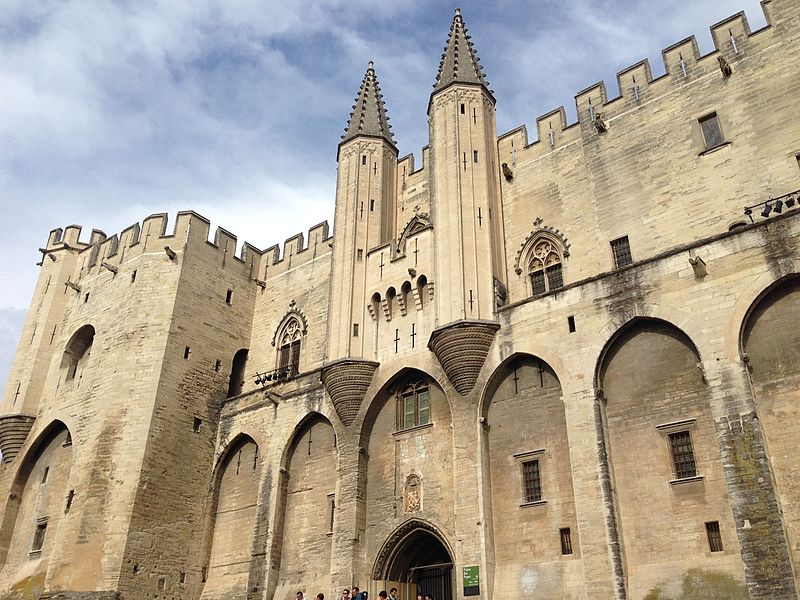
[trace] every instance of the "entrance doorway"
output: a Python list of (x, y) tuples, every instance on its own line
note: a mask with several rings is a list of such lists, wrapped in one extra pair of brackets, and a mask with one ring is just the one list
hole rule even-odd
[(417, 594), (429, 594), (436, 600), (454, 600), (453, 559), (444, 541), (430, 525), (420, 522), (407, 522), (389, 538), (375, 566), (373, 576), (375, 588), (374, 598), (381, 589), (388, 590), (395, 586), (398, 590), (398, 600), (416, 600)]

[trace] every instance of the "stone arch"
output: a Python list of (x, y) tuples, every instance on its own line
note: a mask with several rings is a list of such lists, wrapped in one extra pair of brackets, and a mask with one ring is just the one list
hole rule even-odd
[[(365, 475), (365, 501), (363, 505), (365, 528), (365, 545), (368, 560), (372, 560), (387, 539), (410, 514), (423, 521), (440, 523), (452, 526), (454, 522), (454, 490), (456, 486), (453, 464), (452, 420), (450, 403), (443, 388), (437, 379), (420, 368), (404, 367), (377, 384), (378, 390), (365, 410), (360, 437), (360, 446), (365, 448), (360, 467)], [(405, 486), (410, 476), (415, 476), (424, 486), (424, 502), (419, 503), (407, 495), (414, 491)], [(407, 405), (418, 420), (411, 424), (404, 420)]]
[(377, 372), (371, 389), (378, 388), (376, 392), (371, 396), (371, 400), (363, 411), (363, 417), (359, 439), (362, 447), (368, 446), (373, 427), (377, 416), (386, 405), (394, 390), (400, 382), (414, 376), (427, 379), (432, 383), (444, 394), (445, 387), (437, 377), (422, 368), (412, 365), (401, 368), (385, 377), (382, 381)]
[[(488, 380), (481, 408), (481, 471), (484, 485), (490, 492), (484, 502), (484, 517), (493, 531), (493, 539), (503, 542), (494, 546), (494, 590), (501, 590), (506, 581), (522, 581), (533, 564), (540, 575), (535, 588), (525, 592), (544, 597), (559, 597), (570, 594), (570, 579), (564, 576), (564, 562), (580, 555), (569, 443), (561, 382), (553, 368), (539, 356), (518, 352), (508, 358), (496, 368)], [(564, 555), (561, 535), (568, 535), (572, 554)]]
[[(75, 491), (69, 492), (69, 479), (72, 463), (72, 436), (64, 421), (54, 420), (44, 428), (27, 450), (13, 481), (0, 530), (0, 580), (11, 583), (21, 578), (41, 573), (43, 582), (51, 552), (58, 538), (60, 520), (71, 510), (76, 498)], [(31, 557), (37, 558), (37, 563), (31, 567)]]
[(372, 574), (372, 580), (396, 580), (397, 573), (393, 573), (392, 569), (400, 555), (422, 534), (427, 534), (439, 542), (449, 555), (452, 560), (455, 556), (451, 545), (441, 528), (429, 520), (418, 518), (412, 518), (404, 521), (391, 531), (382, 544), (373, 563)]
[[(618, 558), (627, 573), (628, 594), (632, 597), (643, 597), (656, 583), (669, 595), (677, 594), (689, 566), (722, 570), (739, 582), (745, 579), (732, 510), (729, 502), (721, 452), (711, 408), (711, 392), (705, 379), (697, 346), (682, 329), (663, 319), (637, 317), (629, 320), (611, 336), (599, 356), (595, 373), (598, 396), (599, 444), (606, 449), (600, 453), (602, 478), (612, 484), (604, 489), (606, 496), (617, 501), (611, 519), (615, 521), (610, 537), (619, 539), (623, 552)], [(705, 523), (712, 521), (719, 523), (726, 561), (722, 562), (709, 549)], [(670, 560), (675, 556), (682, 556), (682, 561)]]
[(245, 380), (245, 372), (249, 351), (245, 347), (236, 352), (232, 360), (227, 397), (229, 398), (241, 394)]
[(299, 325), (300, 333), (304, 336), (306, 335), (308, 327), (307, 319), (303, 311), (298, 308), (294, 300), (292, 300), (289, 305), (289, 309), (282, 318), (277, 327), (273, 335), (272, 342), (272, 346), (275, 347), (280, 341), (280, 337), (285, 331), (289, 323), (292, 319), (296, 319)]
[(397, 244), (399, 254), (404, 254), (405, 252), (407, 242), (410, 237), (427, 229), (432, 229), (432, 224), (428, 215), (424, 213), (417, 213), (411, 218), (402, 231)]
[(330, 573), (333, 514), (337, 479), (338, 453), (336, 436), (333, 426), (327, 417), (317, 412), (307, 414), (299, 421), (282, 453), (278, 493), (277, 520), (274, 539), (274, 548), (278, 549), (272, 567), (277, 569), (277, 587), (273, 597), (279, 598), (293, 596), (297, 589), (327, 589), (330, 583)]
[(227, 594), (247, 594), (255, 533), (257, 526), (258, 495), (261, 478), (262, 462), (258, 444), (248, 434), (240, 433), (229, 442), (218, 459), (213, 476), (213, 494), (209, 533), (210, 538), (206, 559), (207, 577), (202, 591), (205, 597), (220, 597)]
[(64, 381), (72, 381), (77, 376), (79, 368), (82, 367), (86, 360), (90, 356), (95, 334), (95, 330), (92, 325), (86, 324), (81, 327), (73, 333), (66, 345), (63, 353), (60, 367), (64, 374)]
[(780, 277), (760, 293), (750, 305), (740, 326), (738, 339), (751, 387), (756, 411), (765, 439), (779, 497), (782, 501), (783, 522), (794, 562), (800, 561), (800, 509), (794, 501), (800, 494), (795, 458), (800, 451), (800, 337), (797, 326), (797, 316), (800, 312), (800, 273)]
[(290, 311), (284, 318), (276, 331), (273, 341), (273, 345), (277, 345), (276, 362), (276, 367), (281, 377), (293, 377), (300, 372), (301, 351), (304, 339), (307, 331), (304, 319), (299, 311)]

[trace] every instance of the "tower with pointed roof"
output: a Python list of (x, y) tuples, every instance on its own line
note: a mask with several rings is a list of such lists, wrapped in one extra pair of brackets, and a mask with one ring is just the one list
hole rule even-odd
[(356, 326), (363, 326), (368, 318), (365, 297), (369, 295), (366, 285), (367, 253), (372, 249), (389, 241), (395, 229), (395, 177), (397, 161), (397, 151), (373, 63), (369, 63), (338, 150), (338, 175), (337, 179), (333, 269), (331, 285), (331, 317), (329, 321), (329, 335), (328, 360), (365, 356), (364, 342), (367, 338), (359, 335)]
[(496, 290), (504, 285), (505, 273), (500, 243), (502, 239), (502, 219), (499, 198), (498, 163), (496, 144), (495, 98), (489, 88), (475, 48), (466, 29), (460, 10), (456, 9), (428, 107), (431, 162), (429, 178), (431, 194), (432, 217), (435, 224), (437, 240), (436, 272), (449, 274), (447, 278), (439, 277), (438, 325), (443, 326), (460, 321), (494, 319)]

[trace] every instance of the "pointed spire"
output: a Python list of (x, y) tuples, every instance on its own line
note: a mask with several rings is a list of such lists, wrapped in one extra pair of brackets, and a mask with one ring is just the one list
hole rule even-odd
[(446, 45), (441, 60), (434, 88), (435, 93), (454, 83), (468, 83), (484, 86), (491, 94), (478, 56), (463, 21), (460, 9), (456, 8)]
[(365, 75), (362, 82), (341, 143), (348, 141), (360, 135), (383, 138), (395, 147), (395, 142), (391, 130), (383, 99), (372, 61), (370, 61)]

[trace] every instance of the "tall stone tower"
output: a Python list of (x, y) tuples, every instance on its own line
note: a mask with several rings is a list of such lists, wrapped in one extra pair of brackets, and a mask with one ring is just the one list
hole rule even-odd
[(334, 249), (328, 329), (328, 362), (336, 364), (325, 370), (324, 378), (338, 412), (346, 424), (353, 418), (377, 364), (367, 359), (374, 357), (375, 349), (367, 337), (359, 334), (355, 328), (367, 322), (367, 252), (391, 239), (395, 231), (397, 151), (374, 68), (371, 61), (362, 82), (344, 135), (339, 147), (335, 218)]
[[(495, 99), (487, 83), (476, 52), (468, 34), (459, 9), (457, 9), (451, 27), (428, 108), (431, 157), (430, 180), (432, 215), (436, 232), (437, 314), (439, 327), (432, 337), (429, 345), (436, 354), (456, 388), (463, 394), (471, 389), (497, 327), (493, 321), (497, 300), (505, 295), (505, 272), (502, 248), (503, 231), (497, 166)], [(457, 351), (469, 339), (470, 352)]]

